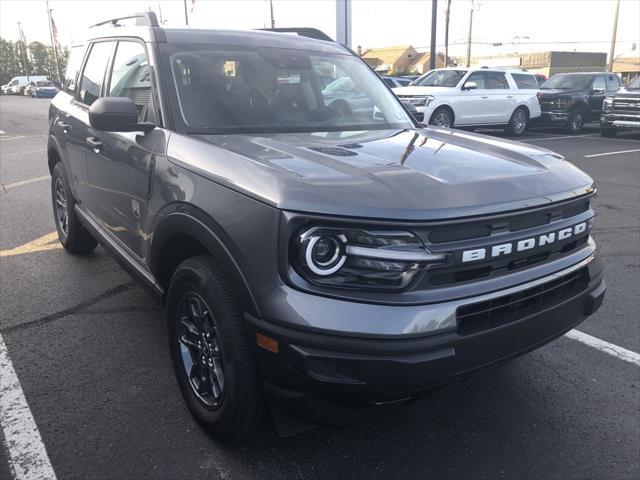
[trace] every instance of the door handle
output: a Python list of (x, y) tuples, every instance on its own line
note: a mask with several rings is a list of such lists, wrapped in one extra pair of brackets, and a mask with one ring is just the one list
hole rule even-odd
[(100, 153), (101, 150), (103, 146), (103, 143), (98, 138), (94, 137), (87, 137), (86, 139), (86, 143), (91, 146), (93, 150), (96, 154)]
[(513, 98), (513, 95), (508, 95), (507, 98)]
[(481, 96), (481, 98), (485, 99), (489, 98), (488, 95), (485, 95)]
[(68, 134), (71, 128), (71, 126), (67, 123), (59, 121), (58, 123), (60, 127), (61, 127), (64, 134)]

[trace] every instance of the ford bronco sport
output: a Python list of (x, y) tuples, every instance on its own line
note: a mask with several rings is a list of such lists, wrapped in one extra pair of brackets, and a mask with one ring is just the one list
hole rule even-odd
[[(467, 132), (419, 125), (378, 76), (360, 58), (319, 31), (226, 31), (161, 28), (151, 12), (136, 16), (136, 26), (120, 25), (121, 18), (93, 27), (87, 45), (73, 48), (63, 89), (52, 101), (49, 113), (48, 155), (55, 221), (62, 246), (73, 255), (91, 252), (99, 241), (136, 278), (165, 304), (171, 353), (178, 384), (193, 416), (218, 438), (235, 441), (251, 433), (263, 400), (312, 415), (320, 404), (357, 409), (403, 402), (428, 389), (466, 378), (485, 368), (539, 347), (573, 328), (599, 307), (606, 288), (590, 231), (594, 215), (590, 202), (595, 192), (593, 180), (559, 155), (545, 149)], [(325, 87), (341, 77), (353, 84), (353, 97), (326, 95)]]

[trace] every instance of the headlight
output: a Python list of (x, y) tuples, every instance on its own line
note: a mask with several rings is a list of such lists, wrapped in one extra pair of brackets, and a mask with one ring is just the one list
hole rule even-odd
[(356, 229), (342, 229), (330, 227), (313, 227), (293, 238), (291, 259), (295, 269), (307, 280), (317, 285), (344, 288), (357, 288), (395, 290), (405, 288), (428, 264), (444, 262), (446, 255), (430, 253), (420, 240), (410, 232), (398, 231), (379, 231)]
[(613, 104), (613, 97), (609, 96), (610, 97), (606, 97), (603, 102), (603, 109), (605, 110), (609, 110), (612, 108)]
[(434, 100), (433, 96), (428, 95), (426, 96), (417, 96), (411, 97), (408, 99), (413, 105), (418, 106), (427, 106)]
[(568, 107), (570, 103), (570, 99), (567, 97), (561, 97), (556, 100), (556, 107), (559, 108), (566, 108)]

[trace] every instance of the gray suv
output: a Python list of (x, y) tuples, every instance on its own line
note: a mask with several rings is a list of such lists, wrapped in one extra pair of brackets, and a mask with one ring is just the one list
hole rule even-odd
[[(87, 44), (72, 49), (63, 89), (52, 101), (49, 113), (48, 160), (52, 178), (52, 205), (60, 241), (71, 254), (87, 254), (100, 242), (128, 271), (163, 302), (167, 314), (171, 354), (182, 396), (195, 418), (218, 439), (237, 440), (250, 434), (266, 399), (273, 410), (331, 422), (337, 418), (322, 412), (359, 412), (404, 402), (431, 388), (467, 378), (482, 369), (534, 349), (572, 329), (600, 306), (606, 288), (590, 231), (594, 215), (590, 204), (596, 189), (591, 178), (557, 154), (545, 149), (471, 133), (421, 125), (361, 58), (318, 31), (226, 31), (161, 28), (151, 12), (135, 16), (136, 26), (122, 26), (118, 18), (93, 27)], [(344, 77), (351, 90), (336, 97), (326, 87)]]

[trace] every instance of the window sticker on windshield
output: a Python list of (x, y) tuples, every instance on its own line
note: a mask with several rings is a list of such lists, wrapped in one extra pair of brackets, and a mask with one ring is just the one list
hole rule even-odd
[(283, 75), (278, 75), (277, 79), (277, 83), (280, 84), (299, 84), (301, 81), (301, 77), (299, 73), (293, 73), (285, 76)]

